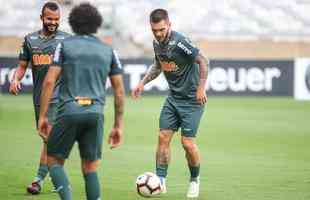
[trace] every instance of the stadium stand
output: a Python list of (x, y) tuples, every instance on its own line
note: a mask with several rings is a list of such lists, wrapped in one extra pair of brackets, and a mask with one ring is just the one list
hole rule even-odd
[[(168, 9), (173, 22), (173, 27), (177, 30), (191, 36), (193, 40), (203, 46), (207, 41), (212, 47), (212, 43), (221, 41), (239, 46), (239, 42), (247, 43), (256, 46), (265, 41), (276, 43), (282, 45), (288, 43), (283, 47), (290, 48), (291, 43), (295, 44), (295, 52), (303, 54), (303, 50), (308, 50), (310, 39), (310, 16), (308, 12), (310, 9), (310, 2), (305, 0), (283, 0), (279, 1), (261, 0), (254, 1), (250, 0), (217, 0), (215, 4), (212, 0), (197, 0), (194, 2), (183, 0), (172, 0), (168, 1), (160, 0), (137, 0), (133, 3), (127, 0), (91, 0), (90, 2), (96, 5), (105, 17), (105, 25), (100, 33), (101, 37), (113, 37), (113, 43), (116, 48), (119, 46), (126, 50), (121, 50), (120, 54), (126, 57), (135, 57), (150, 54), (152, 35), (149, 29), (148, 20), (148, 15), (152, 9), (159, 7), (164, 7)], [(15, 37), (19, 38), (28, 33), (40, 27), (40, 22), (38, 19), (40, 13), (40, 9), (44, 1), (40, 0), (27, 1), (11, 0), (0, 6), (0, 37)], [(67, 22), (67, 16), (71, 6), (78, 3), (82, 0), (58, 0), (63, 6), (63, 15), (61, 28), (66, 31), (71, 31)], [(286, 55), (278, 55), (282, 58)]]

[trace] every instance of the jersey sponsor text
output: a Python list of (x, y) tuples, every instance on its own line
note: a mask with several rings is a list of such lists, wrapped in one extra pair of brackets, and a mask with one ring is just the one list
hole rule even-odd
[(172, 71), (177, 71), (178, 68), (175, 62), (173, 61), (168, 62), (170, 61), (159, 61), (162, 69), (165, 71), (171, 72)]
[(40, 65), (48, 65), (52, 63), (52, 55), (44, 54), (34, 54), (32, 57), (33, 63), (35, 66)]
[(186, 54), (191, 55), (192, 53), (192, 51), (185, 46), (182, 42), (178, 42), (177, 46), (183, 50)]

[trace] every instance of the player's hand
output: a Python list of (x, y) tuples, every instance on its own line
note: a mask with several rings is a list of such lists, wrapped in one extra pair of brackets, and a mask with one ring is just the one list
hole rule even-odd
[(207, 96), (204, 88), (199, 86), (198, 86), (196, 94), (196, 98), (198, 102), (202, 105), (204, 105), (207, 101)]
[(136, 88), (133, 89), (131, 93), (132, 98), (136, 99), (140, 97), (142, 92), (143, 92), (144, 88), (144, 84), (140, 81), (138, 85), (137, 84)]
[(117, 128), (113, 127), (111, 131), (109, 137), (108, 142), (110, 146), (111, 149), (113, 149), (117, 147), (121, 144), (122, 140), (122, 136), (123, 132), (122, 128)]
[(51, 124), (49, 124), (47, 117), (41, 118), (40, 116), (38, 124), (38, 130), (39, 136), (44, 140), (42, 141), (47, 142), (48, 137), (52, 128)]
[(21, 89), (21, 85), (20, 81), (16, 80), (12, 80), (10, 84), (9, 91), (11, 93), (15, 95), (18, 95), (18, 93)]

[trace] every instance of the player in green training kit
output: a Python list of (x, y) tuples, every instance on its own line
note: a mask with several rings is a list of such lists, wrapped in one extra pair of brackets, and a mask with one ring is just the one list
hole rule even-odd
[[(40, 102), (41, 87), (45, 76), (52, 61), (52, 57), (58, 43), (70, 35), (68, 34), (57, 30), (59, 25), (60, 15), (60, 10), (58, 6), (55, 2), (47, 2), (43, 7), (41, 13), (42, 29), (33, 33), (27, 35), (24, 40), (19, 57), (19, 65), (13, 77), (10, 87), (10, 92), (17, 95), (21, 88), (21, 80), (24, 76), (28, 65), (31, 64), (32, 68), (33, 82), (34, 86), (33, 91), (33, 100), (35, 111), (36, 124), (38, 125)], [(41, 190), (44, 179), (48, 173), (46, 150), (46, 146), (44, 143), (41, 152), (39, 169), (36, 176), (32, 183), (27, 187), (27, 191), (32, 194), (39, 194)], [(47, 114), (50, 126), (54, 123), (57, 102), (58, 88), (59, 82), (57, 82), (53, 97), (50, 101), (49, 107), (49, 111)]]
[(103, 108), (105, 103), (106, 85), (107, 78), (109, 78), (114, 92), (114, 107), (115, 111), (114, 126), (111, 131), (109, 137), (109, 143), (113, 149), (118, 146), (122, 140), (124, 99), (123, 73), (121, 65), (119, 60), (112, 48), (102, 42), (98, 38), (94, 36), (102, 22), (102, 18), (97, 9), (88, 3), (83, 3), (73, 8), (69, 16), (69, 23), (75, 35), (62, 41), (57, 47), (54, 55), (53, 64), (50, 68), (44, 81), (41, 97), (41, 105), (39, 123), (39, 130), (43, 139), (47, 140), (47, 121), (46, 114), (48, 110), (48, 104), (49, 100), (52, 96), (52, 91), (58, 77), (62, 76), (63, 82), (60, 87), (59, 110), (56, 117), (56, 121), (48, 138), (47, 145), (48, 164), (52, 181), (59, 195), (62, 200), (71, 200), (72, 196), (69, 181), (63, 167), (65, 161), (68, 157), (75, 142), (79, 143), (78, 144), (81, 160), (81, 166), (84, 177), (87, 200), (100, 200), (100, 186), (98, 177), (96, 172), (101, 157), (103, 133)]
[(150, 25), (155, 38), (153, 44), (155, 55), (155, 60), (144, 77), (132, 92), (132, 96), (135, 98), (139, 97), (143, 90), (144, 85), (155, 79), (162, 71), (167, 79), (170, 91), (161, 111), (159, 123), (160, 130), (157, 150), (156, 155), (156, 174), (160, 177), (163, 189), (162, 193), (166, 193), (166, 182), (165, 180), (170, 159), (170, 143), (174, 133), (181, 127), (181, 141), (186, 154), (188, 165), (190, 172), (190, 185), (187, 193), (187, 197), (194, 198), (199, 196), (199, 180), (200, 160), (198, 148), (195, 142), (195, 138), (202, 114), (204, 110), (204, 105), (207, 100), (205, 89), (208, 66), (208, 62), (197, 48), (192, 45), (189, 40), (179, 33), (171, 30), (171, 26), (167, 11), (163, 9), (156, 9), (150, 13)]

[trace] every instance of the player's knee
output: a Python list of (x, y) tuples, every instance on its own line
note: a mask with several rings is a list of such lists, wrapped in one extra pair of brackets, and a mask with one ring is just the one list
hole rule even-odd
[(159, 145), (162, 146), (168, 146), (170, 142), (171, 138), (171, 133), (166, 131), (164, 131), (162, 130), (159, 135)]
[(56, 164), (60, 165), (64, 165), (65, 160), (63, 159), (58, 158), (53, 156), (47, 156), (47, 162), (48, 166), (51, 166)]
[(181, 139), (182, 145), (185, 151), (192, 151), (196, 149), (196, 145), (194, 140), (191, 138), (186, 138), (184, 137)]
[(165, 145), (163, 144), (167, 143), (167, 141), (164, 135), (163, 134), (159, 134), (158, 139), (160, 145)]
[(90, 172), (95, 172), (97, 169), (100, 163), (100, 161), (98, 160), (92, 161), (86, 160), (82, 160), (82, 170), (83, 174), (92, 173)]

